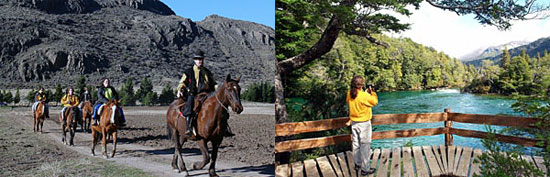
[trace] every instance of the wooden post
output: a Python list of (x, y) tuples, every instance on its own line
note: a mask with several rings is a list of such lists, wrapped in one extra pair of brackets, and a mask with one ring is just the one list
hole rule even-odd
[[(445, 112), (444, 117), (445, 118), (444, 125), (447, 130), (448, 131), (451, 127), (452, 129), (452, 121), (450, 121), (448, 116), (451, 111), (451, 109), (449, 108), (445, 108), (444, 111)], [(447, 132), (445, 135), (445, 145), (448, 146), (452, 146), (453, 144), (453, 137), (451, 133)]]

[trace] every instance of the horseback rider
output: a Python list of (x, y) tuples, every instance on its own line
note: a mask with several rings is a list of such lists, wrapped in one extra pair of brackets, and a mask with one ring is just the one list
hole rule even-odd
[[(179, 82), (177, 89), (177, 97), (179, 98), (185, 96), (187, 96), (187, 99), (184, 110), (182, 114), (186, 118), (186, 122), (187, 126), (185, 134), (189, 136), (191, 135), (191, 121), (195, 116), (193, 112), (195, 96), (199, 94), (204, 92), (208, 93), (216, 90), (217, 86), (216, 82), (211, 73), (204, 65), (204, 52), (198, 51), (193, 57), (194, 64), (192, 68), (187, 69), (182, 76)], [(226, 135), (233, 136), (234, 134), (230, 131), (229, 126), (226, 130)], [(185, 92), (187, 95), (184, 95)]]
[(41, 87), (36, 93), (34, 99), (35, 101), (32, 106), (33, 115), (35, 114), (36, 108), (39, 102), (41, 101), (45, 102), (45, 108), (44, 112), (46, 116), (45, 116), (48, 120), (49, 118), (49, 107), (47, 101), (47, 96), (44, 90), (45, 89)]
[[(95, 125), (99, 125), (99, 120), (98, 111), (101, 106), (106, 103), (111, 99), (114, 99), (119, 100), (119, 97), (114, 87), (111, 86), (108, 78), (104, 78), (106, 79), (103, 79), (100, 86), (98, 86), (98, 90), (97, 94), (98, 98), (95, 105), (94, 106), (92, 118), (94, 120), (92, 125), (95, 126)], [(119, 110), (121, 119), (121, 125), (118, 126), (122, 127), (125, 126), (125, 122), (126, 122), (124, 114), (122, 109), (119, 106)]]
[[(78, 106), (79, 102), (78, 96), (74, 95), (74, 91), (72, 87), (68, 87), (65, 95), (61, 98), (61, 102), (63, 105), (63, 107), (61, 111), (61, 116), (62, 120), (60, 121), (65, 121), (65, 112), (66, 108), (74, 106)], [(80, 109), (78, 114), (80, 115)]]
[(91, 102), (92, 101), (92, 97), (90, 93), (91, 92), (89, 92), (87, 87), (84, 87), (84, 92), (81, 94), (82, 102), (89, 101)]

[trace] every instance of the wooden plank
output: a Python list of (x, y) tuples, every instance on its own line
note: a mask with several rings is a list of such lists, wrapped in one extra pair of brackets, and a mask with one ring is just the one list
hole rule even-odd
[(358, 174), (354, 167), (355, 165), (354, 159), (353, 157), (353, 153), (350, 151), (346, 151), (346, 155), (348, 163), (348, 164), (350, 171), (352, 177), (357, 177)]
[(474, 163), (473, 161), (481, 156), (482, 152), (480, 149), (475, 149), (473, 153), (474, 154), (473, 157), (471, 166), (469, 176), (474, 177), (472, 176), (477, 175), (479, 176), (481, 171), (480, 169), (481, 163)]
[(336, 175), (333, 170), (327, 157), (325, 156), (324, 156), (316, 159), (317, 163), (319, 166), (321, 172), (324, 177), (336, 177)]
[(320, 175), (318, 171), (316, 161), (313, 159), (309, 159), (304, 161), (304, 165), (306, 172), (306, 176), (313, 177), (321, 176)]
[(544, 164), (544, 159), (542, 157), (538, 156), (533, 156), (533, 158), (539, 170), (541, 170), (545, 175), (546, 177), (547, 173), (546, 166)]
[(299, 162), (295, 162), (291, 164), (292, 172), (292, 177), (304, 177), (304, 165), (302, 161), (297, 161)]
[(442, 163), (442, 167), (444, 174), (449, 174), (448, 161), (447, 150), (446, 146), (442, 145), (440, 145), (439, 148), (439, 150), (441, 154)]
[(454, 168), (454, 173), (452, 174), (456, 174), (458, 168), (460, 157), (461, 159), (462, 150), (463, 152), (463, 147), (459, 146), (456, 146), (456, 151), (454, 159), (454, 165), (453, 170)]
[(328, 156), (330, 162), (332, 166), (334, 171), (335, 171), (336, 175), (340, 177), (344, 175), (343, 174), (340, 166), (336, 156), (335, 154), (332, 154)]
[(377, 132), (373, 132), (372, 137), (373, 140), (380, 139), (385, 139), (403, 137), (408, 137), (425, 136), (429, 136), (443, 134), (447, 132), (445, 128), (424, 128), (422, 129), (415, 129), (401, 130), (383, 131)]
[(380, 158), (380, 164), (378, 170), (377, 168), (377, 173), (376, 177), (387, 177), (388, 175), (389, 160), (390, 153), (390, 149), (386, 148), (383, 148), (381, 152), (382, 154)]
[(323, 137), (295, 140), (286, 141), (280, 142), (276, 142), (275, 145), (275, 153), (294, 151), (313, 148), (323, 147), (351, 141), (351, 135), (336, 135), (334, 136)]
[(403, 161), (403, 177), (414, 177), (415, 175), (413, 165), (412, 156), (411, 152), (412, 153), (411, 147), (402, 147)]
[(343, 117), (339, 118), (327, 119), (322, 120), (312, 121), (297, 122), (276, 124), (275, 127), (275, 136), (287, 136), (292, 135), (309, 132), (313, 132), (329, 130), (350, 126), (349, 119), (348, 117)]
[(390, 176), (393, 177), (400, 177), (401, 175), (401, 149), (398, 147), (393, 147), (391, 156), (392, 160), (390, 167)]
[[(532, 147), (539, 147), (535, 144), (540, 140), (530, 138), (518, 137), (503, 135), (499, 134), (495, 134), (496, 139), (499, 141), (503, 142), (517, 144)], [(489, 133), (485, 132), (470, 130), (462, 129), (450, 128), (449, 132), (450, 131), (453, 135), (454, 134), (465, 137), (485, 138), (488, 134)]]
[(413, 147), (412, 147), (415, 163), (417, 175), (419, 177), (428, 177), (429, 175), (428, 169), (422, 151), (421, 147), (415, 146)]
[(437, 146), (433, 145), (432, 148), (434, 155), (435, 158), (441, 171), (441, 174), (446, 174), (446, 172), (442, 161), (442, 157), (440, 151), (439, 153), (439, 148)]
[[(370, 168), (375, 168), (376, 170), (377, 165), (381, 155), (381, 149), (375, 149), (373, 153), (371, 154), (373, 154), (371, 159), (372, 159), (370, 166)], [(369, 174), (368, 177), (372, 177), (374, 176), (374, 172), (373, 174)]]
[(454, 166), (455, 159), (456, 147), (454, 146), (449, 146), (447, 147), (448, 161), (448, 165), (447, 170), (449, 174), (454, 174), (455, 164)]
[(463, 153), (462, 153), (457, 170), (457, 171), (455, 174), (455, 175), (460, 176), (467, 176), (468, 174), (469, 167), (472, 154), (472, 148), (468, 147), (464, 147)]
[(505, 126), (525, 128), (536, 128), (535, 123), (541, 120), (540, 119), (534, 118), (521, 117), (509, 116), (491, 115), (473, 114), (451, 113), (449, 113), (448, 118), (452, 121), (466, 123), (484, 124), (493, 125)]
[(439, 122), (444, 121), (444, 116), (443, 118), (444, 113), (422, 113), (420, 114), (378, 114), (373, 116), (372, 123), (374, 125), (400, 124), (401, 123), (428, 123)]
[(346, 162), (345, 156), (343, 152), (339, 153), (337, 155), (340, 166), (342, 170), (343, 174), (344, 177), (350, 177), (349, 165)]
[(276, 168), (276, 177), (289, 177), (290, 175), (290, 169), (288, 164), (284, 164), (280, 165), (277, 165)]
[(426, 157), (426, 158), (431, 175), (432, 176), (438, 176), (442, 175), (442, 173), (437, 161), (434, 154), (432, 149), (431, 146), (422, 146), (423, 151)]
[[(302, 133), (322, 131), (331, 130), (346, 127), (351, 125), (348, 117), (339, 117), (341, 118), (323, 119), (325, 120), (311, 121), (298, 122), (275, 124), (275, 136), (286, 136), (298, 134)], [(378, 114), (373, 116), (372, 123), (374, 125), (394, 124), (407, 123), (426, 123), (439, 122), (444, 121), (443, 114), (445, 113), (423, 113), (419, 114)]]

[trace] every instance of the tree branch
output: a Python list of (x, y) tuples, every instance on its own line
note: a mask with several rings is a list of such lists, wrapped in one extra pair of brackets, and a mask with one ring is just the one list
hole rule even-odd
[(278, 69), (279, 73), (288, 73), (309, 63), (329, 52), (334, 44), (341, 30), (343, 25), (339, 16), (336, 14), (331, 17), (331, 18), (327, 27), (323, 33), (320, 39), (310, 48), (304, 52), (299, 54), (296, 56), (286, 59), (282, 61), (278, 62)]

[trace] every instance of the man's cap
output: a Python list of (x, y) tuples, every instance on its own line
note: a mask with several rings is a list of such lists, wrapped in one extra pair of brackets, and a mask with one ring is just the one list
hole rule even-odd
[(193, 59), (204, 59), (204, 52), (200, 50), (198, 51), (193, 55)]

